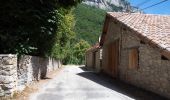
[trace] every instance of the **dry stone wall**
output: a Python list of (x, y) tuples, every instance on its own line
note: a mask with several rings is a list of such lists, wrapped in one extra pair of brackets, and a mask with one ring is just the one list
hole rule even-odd
[(24, 90), (24, 88), (28, 85), (29, 85), (34, 82), (32, 81), (37, 81), (41, 79), (46, 78), (47, 73), (57, 69), (61, 67), (61, 63), (60, 60), (56, 60), (51, 58), (43, 58), (34, 56), (30, 56), (26, 55), (22, 56), (19, 58), (18, 59), (16, 55), (0, 55), (0, 97), (8, 96), (12, 96), (15, 91), (20, 91)]
[(15, 91), (17, 84), (17, 56), (15, 55), (1, 55), (0, 58), (0, 96), (6, 96), (10, 95)]

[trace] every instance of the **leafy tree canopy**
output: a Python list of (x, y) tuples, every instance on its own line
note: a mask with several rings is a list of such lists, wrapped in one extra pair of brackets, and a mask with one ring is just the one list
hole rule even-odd
[[(3, 0), (1, 1), (0, 2), (0, 32), (0, 52), (3, 53), (7, 53), (28, 54), (44, 56), (48, 56), (51, 55), (52, 49), (54, 45), (58, 42), (57, 39), (61, 36), (58, 31), (60, 31), (58, 27), (62, 27), (61, 21), (63, 18), (61, 17), (70, 12), (71, 7), (77, 5), (82, 0)], [(59, 43), (65, 45), (64, 41), (67, 41), (63, 39), (62, 43)], [(63, 37), (64, 31), (62, 35)], [(68, 37), (70, 36), (65, 36)]]
[(90, 46), (87, 41), (80, 39), (75, 39), (77, 38), (77, 34), (80, 34), (74, 32), (75, 20), (73, 12), (73, 6), (76, 6), (79, 2), (80, 4), (81, 0), (3, 0), (1, 1), (0, 2), (0, 38), (0, 53), (17, 53), (18, 55), (27, 54), (32, 55), (49, 57), (49, 56), (57, 59), (61, 59), (65, 64), (69, 63), (76, 64), (82, 64), (84, 61), (84, 53)]

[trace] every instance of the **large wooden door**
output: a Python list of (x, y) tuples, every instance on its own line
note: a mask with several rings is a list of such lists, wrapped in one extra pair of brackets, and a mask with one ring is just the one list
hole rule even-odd
[(119, 62), (119, 40), (117, 40), (114, 42), (109, 44), (108, 47), (109, 45), (108, 50), (108, 69), (109, 73), (111, 76), (116, 78), (118, 74), (118, 70), (117, 72), (118, 68)]
[(94, 51), (92, 55), (93, 57), (92, 61), (93, 59), (92, 64), (93, 62), (92, 66), (93, 64), (92, 68), (95, 68), (96, 56), (95, 52)]

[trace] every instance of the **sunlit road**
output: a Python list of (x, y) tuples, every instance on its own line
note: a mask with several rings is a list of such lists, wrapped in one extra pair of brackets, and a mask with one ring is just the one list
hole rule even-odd
[(83, 71), (81, 68), (74, 66), (68, 66), (64, 68), (63, 69), (59, 75), (58, 75), (53, 79), (43, 86), (42, 87), (37, 93), (31, 95), (30, 100), (131, 100), (133, 99), (129, 97), (124, 95), (117, 92), (112, 89), (105, 87), (107, 84), (107, 81), (105, 84), (104, 82), (105, 86), (98, 84), (98, 83), (93, 81), (90, 77), (91, 77), (96, 80), (100, 80), (100, 78), (96, 75), (93, 73)]

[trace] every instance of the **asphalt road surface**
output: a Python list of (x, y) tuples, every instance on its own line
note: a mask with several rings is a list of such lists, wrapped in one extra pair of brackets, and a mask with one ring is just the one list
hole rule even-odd
[(96, 74), (96, 73), (85, 70), (85, 67), (80, 67), (72, 65), (73, 66), (69, 65), (63, 68), (56, 77), (55, 77), (48, 82), (46, 83), (42, 86), (40, 86), (41, 88), (38, 92), (33, 94), (30, 96), (30, 100), (135, 100), (169, 100), (165, 98), (153, 93), (131, 85), (118, 80), (115, 80), (110, 77), (106, 75), (106, 76), (102, 74)]
[[(82, 68), (75, 66), (66, 66), (55, 78), (51, 80), (46, 84), (44, 84), (40, 90), (38, 92), (31, 95), (30, 100), (133, 100), (133, 98), (131, 98), (114, 90), (107, 87), (105, 87), (111, 85), (111, 84), (107, 82), (104, 82), (102, 85), (98, 83), (91, 79), (93, 79), (98, 80), (102, 82), (103, 82), (98, 76), (93, 73), (86, 71), (85, 72)], [(88, 77), (89, 75), (89, 79)]]

